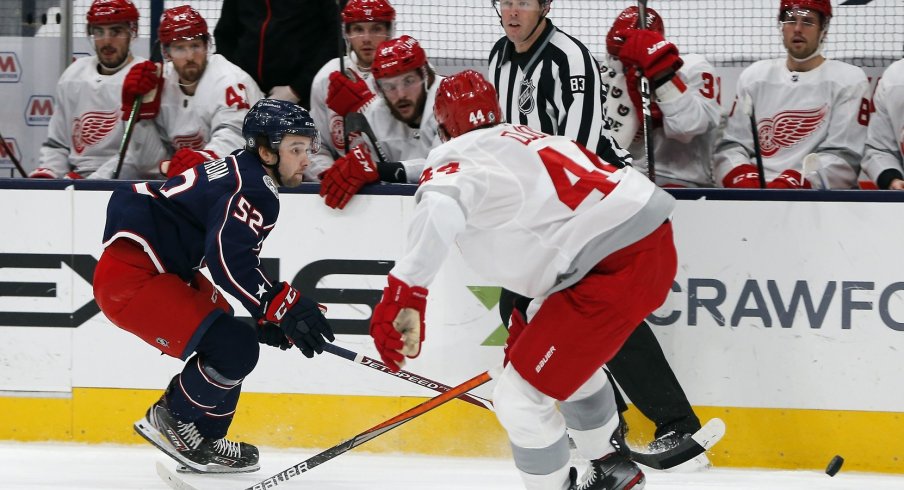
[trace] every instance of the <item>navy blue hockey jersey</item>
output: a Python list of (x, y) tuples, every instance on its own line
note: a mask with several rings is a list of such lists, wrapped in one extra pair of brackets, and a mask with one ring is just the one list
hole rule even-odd
[(160, 272), (177, 274), (187, 282), (193, 277), (195, 270), (206, 265), (214, 282), (241, 302), (255, 319), (264, 316), (262, 299), (273, 286), (262, 269), (259, 254), (263, 243), (276, 223), (279, 211), (278, 191), (273, 181), (266, 173), (257, 156), (244, 150), (238, 150), (225, 158), (199, 165), (166, 181), (159, 190), (143, 182), (115, 190), (108, 204), (106, 226), (103, 237), (104, 247), (121, 237), (133, 240), (142, 246)]

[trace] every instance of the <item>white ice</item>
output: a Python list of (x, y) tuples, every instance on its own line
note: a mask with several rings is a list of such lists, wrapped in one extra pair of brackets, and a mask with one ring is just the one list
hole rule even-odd
[[(174, 464), (151, 446), (89, 445), (73, 444), (0, 442), (0, 488), (6, 490), (33, 489), (135, 489), (162, 490), (168, 488), (156, 475), (155, 464), (158, 459), (175, 468)], [(475, 459), (369, 454), (359, 448), (320, 465), (279, 485), (277, 489), (350, 490), (462, 490), (466, 489), (515, 490), (523, 488), (512, 462), (505, 459)], [(647, 490), (735, 489), (752, 490), (852, 490), (857, 489), (904, 490), (904, 475), (896, 476), (842, 471), (834, 477), (815, 471), (774, 471), (713, 468), (707, 471), (695, 473), (669, 473), (647, 470)], [(251, 474), (222, 476), (186, 475), (185, 480), (200, 490), (239, 489), (250, 486), (315, 454), (313, 450), (262, 449), (262, 470)]]

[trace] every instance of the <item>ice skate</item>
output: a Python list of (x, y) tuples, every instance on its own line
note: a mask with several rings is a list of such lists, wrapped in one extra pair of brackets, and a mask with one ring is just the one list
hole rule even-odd
[(136, 432), (176, 461), (180, 463), (178, 470), (205, 473), (227, 473), (250, 472), (260, 469), (258, 449), (251, 444), (234, 442), (226, 439), (207, 439), (200, 434), (193, 423), (184, 423), (175, 419), (166, 406), (165, 401), (161, 399), (149, 408), (145, 416), (134, 424)]
[[(684, 440), (692, 436), (690, 433), (682, 433), (674, 431), (669, 431), (651, 442), (648, 446), (648, 452), (653, 453), (661, 452), (669, 450), (675, 447)], [(705, 452), (691, 459), (672, 468), (662, 471), (677, 472), (681, 473), (690, 472), (703, 471), (712, 467), (712, 465)]]
[(569, 490), (641, 490), (645, 484), (645, 477), (639, 467), (627, 458), (615, 452), (602, 458), (590, 461), (590, 467), (579, 483), (577, 476), (577, 470), (572, 467), (569, 474), (570, 482)]

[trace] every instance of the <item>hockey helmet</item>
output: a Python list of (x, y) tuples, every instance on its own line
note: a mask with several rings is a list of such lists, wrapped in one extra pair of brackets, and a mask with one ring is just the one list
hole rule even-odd
[(130, 24), (133, 30), (137, 32), (137, 25), (139, 17), (139, 12), (133, 3), (129, 0), (94, 0), (89, 8), (86, 17), (88, 26), (97, 25), (125, 23)]
[(341, 12), (341, 16), (343, 24), (348, 24), (358, 22), (385, 22), (390, 23), (394, 22), (396, 14), (395, 9), (385, 0), (349, 0)]
[(312, 137), (311, 151), (315, 153), (319, 151), (320, 145), (320, 137), (312, 118), (307, 110), (291, 102), (275, 99), (266, 98), (260, 100), (249, 110), (244, 119), (242, 131), (246, 149), (253, 150), (258, 147), (257, 138), (261, 136), (266, 137), (272, 149), (277, 149), (285, 134), (294, 134)]
[(778, 16), (778, 20), (781, 21), (784, 14), (787, 10), (794, 9), (803, 9), (812, 10), (821, 14), (826, 21), (832, 18), (832, 8), (830, 0), (781, 0)]
[(167, 45), (175, 41), (192, 39), (202, 37), (206, 40), (209, 39), (208, 26), (205, 20), (198, 11), (188, 5), (184, 5), (165, 10), (161, 16), (158, 31), (158, 36), (159, 40), (162, 45)]
[[(625, 30), (640, 29), (639, 10), (637, 6), (630, 6), (622, 11), (616, 18), (606, 37), (606, 45), (608, 53), (613, 56), (617, 56), (625, 41), (624, 37), (619, 34)], [(646, 10), (646, 29), (652, 31), (656, 32), (664, 36), (665, 32), (664, 23), (660, 15), (653, 9), (648, 7)]]
[(385, 41), (379, 45), (371, 67), (374, 78), (378, 80), (399, 75), (422, 67), (427, 64), (426, 55), (417, 40), (406, 34), (398, 38)]
[(473, 70), (467, 70), (441, 80), (439, 85), (434, 105), (434, 114), (438, 124), (449, 138), (453, 138), (477, 128), (494, 125), (502, 122), (502, 113), (494, 87), (479, 73)]

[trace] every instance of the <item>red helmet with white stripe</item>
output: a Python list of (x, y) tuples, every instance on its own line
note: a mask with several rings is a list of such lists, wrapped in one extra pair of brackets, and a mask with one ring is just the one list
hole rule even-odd
[(371, 68), (374, 78), (378, 80), (399, 75), (422, 67), (427, 64), (426, 54), (416, 39), (406, 34), (398, 38), (385, 41), (378, 46)]
[(385, 0), (349, 0), (341, 13), (342, 23), (347, 24), (358, 22), (386, 22), (390, 23), (394, 22), (396, 14), (395, 9)]
[(98, 25), (124, 23), (134, 24), (136, 30), (139, 17), (139, 12), (133, 3), (129, 0), (94, 0), (89, 9), (86, 16), (88, 25)]
[(438, 124), (448, 138), (453, 138), (477, 128), (494, 125), (502, 122), (502, 113), (494, 87), (478, 72), (471, 70), (467, 70), (441, 80), (439, 84), (434, 105), (434, 114)]
[(166, 45), (178, 40), (187, 40), (202, 37), (206, 40), (209, 36), (207, 23), (200, 13), (188, 5), (184, 5), (165, 10), (161, 16), (158, 31), (158, 37), (162, 45)]
[[(613, 56), (618, 56), (618, 53), (625, 40), (619, 33), (627, 30), (639, 29), (639, 10), (637, 6), (630, 6), (622, 11), (616, 18), (606, 37), (607, 52)], [(646, 21), (647, 25), (646, 29), (656, 32), (664, 36), (665, 32), (664, 24), (660, 15), (653, 9), (648, 7), (646, 10)]]
[(781, 0), (778, 16), (780, 21), (782, 20), (782, 16), (788, 9), (806, 9), (816, 11), (823, 15), (824, 19), (829, 20), (832, 16), (832, 6), (830, 0)]

